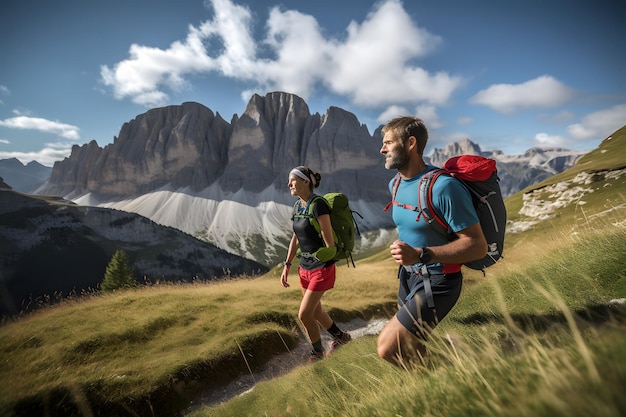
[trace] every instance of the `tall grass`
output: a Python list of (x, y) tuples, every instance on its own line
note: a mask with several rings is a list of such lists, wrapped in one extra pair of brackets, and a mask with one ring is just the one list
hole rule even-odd
[(485, 279), (472, 281), (465, 289), (459, 304), (435, 332), (428, 344), (430, 353), (423, 362), (399, 370), (376, 357), (375, 337), (358, 339), (344, 347), (333, 356), (313, 366), (304, 366), (284, 377), (257, 385), (254, 390), (223, 404), (198, 410), (191, 416), (244, 416), (261, 415), (284, 416), (410, 416), (414, 415), (477, 416), (621, 416), (626, 414), (626, 400), (621, 396), (626, 378), (626, 307), (610, 300), (626, 297), (626, 225), (614, 227), (614, 220), (600, 226), (587, 227), (547, 248), (543, 241), (527, 242), (525, 248), (537, 254), (533, 260), (524, 257), (524, 263), (511, 265), (506, 261)]
[[(375, 337), (358, 338), (315, 366), (300, 366), (286, 376), (258, 384), (252, 391), (220, 405), (197, 409), (191, 415), (354, 416), (442, 415), (451, 416), (626, 416), (626, 406), (622, 393), (626, 380), (626, 325), (624, 306), (609, 301), (626, 297), (626, 230), (623, 195), (626, 189), (623, 179), (597, 189), (586, 206), (569, 207), (535, 231), (507, 237), (504, 260), (488, 270), (487, 277), (468, 271), (459, 303), (437, 329), (428, 344), (430, 353), (422, 363), (412, 364), (405, 369), (396, 368), (377, 358)], [(0, 415), (84, 415), (107, 413), (113, 415), (175, 415), (185, 408), (203, 389), (220, 387), (242, 374), (254, 372), (269, 358), (292, 349), (303, 337), (296, 317), (301, 296), (294, 267), (290, 279), (293, 287), (286, 289), (279, 285), (280, 267), (276, 267), (263, 277), (208, 283), (152, 286), (63, 303), (0, 326), (0, 379), (11, 383), (0, 384)], [(339, 267), (336, 287), (324, 296), (323, 303), (336, 321), (345, 322), (355, 318), (390, 317), (394, 312), (397, 287), (396, 265), (384, 249), (358, 261), (357, 268)]]

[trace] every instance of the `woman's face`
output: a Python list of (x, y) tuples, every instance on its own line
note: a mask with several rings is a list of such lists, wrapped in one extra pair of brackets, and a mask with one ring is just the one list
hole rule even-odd
[(294, 174), (291, 174), (289, 177), (288, 186), (292, 196), (301, 196), (304, 191), (308, 189), (308, 181), (301, 178)]

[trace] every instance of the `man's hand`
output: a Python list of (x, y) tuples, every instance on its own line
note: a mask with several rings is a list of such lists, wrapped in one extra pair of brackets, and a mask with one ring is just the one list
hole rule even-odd
[(419, 259), (420, 253), (416, 249), (404, 242), (399, 240), (395, 240), (390, 246), (390, 251), (391, 255), (396, 262), (401, 265), (408, 266), (413, 265), (419, 262), (421, 260)]

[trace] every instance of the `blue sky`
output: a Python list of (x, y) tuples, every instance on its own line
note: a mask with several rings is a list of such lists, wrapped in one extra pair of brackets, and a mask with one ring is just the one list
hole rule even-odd
[(622, 0), (479, 0), (349, 1), (155, 0), (7, 0), (0, 7), (0, 159), (15, 157), (24, 163), (34, 160), (49, 166), (69, 155), (72, 146), (95, 140), (101, 147), (111, 143), (125, 123), (151, 108), (191, 101), (200, 102), (229, 121), (235, 113), (241, 115), (251, 95), (280, 90), (296, 94), (306, 100), (311, 112), (323, 114), (330, 105), (352, 112), (373, 132), (377, 126), (400, 114), (421, 116), (430, 128), (429, 150), (467, 137), (487, 150), (499, 149), (509, 154), (520, 154), (534, 146), (559, 146), (579, 150), (592, 150), (611, 132), (626, 124), (626, 43), (625, 6)]

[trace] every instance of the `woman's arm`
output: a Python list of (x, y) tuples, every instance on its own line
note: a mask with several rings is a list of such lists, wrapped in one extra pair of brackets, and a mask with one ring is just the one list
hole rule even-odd
[(335, 256), (337, 252), (336, 246), (333, 235), (332, 227), (330, 219), (330, 215), (325, 214), (317, 217), (318, 222), (320, 226), (321, 235), (324, 241), (325, 245), (324, 247), (320, 248), (315, 252), (315, 256), (318, 260), (322, 262), (326, 262), (332, 260)]
[(299, 244), (296, 234), (294, 233), (292, 236), (289, 246), (288, 252), (281, 275), (281, 284), (286, 288), (290, 286), (288, 282), (288, 276), (291, 264), (296, 254)]
[(335, 246), (335, 243), (332, 230), (332, 227), (329, 214), (325, 214), (318, 217), (317, 218), (320, 228), (322, 237), (327, 247), (331, 247)]

